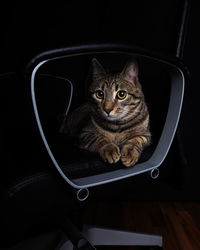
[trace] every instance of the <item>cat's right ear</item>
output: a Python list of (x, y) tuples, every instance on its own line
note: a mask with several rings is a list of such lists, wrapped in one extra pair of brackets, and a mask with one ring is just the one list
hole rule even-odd
[(96, 78), (104, 77), (106, 76), (106, 72), (104, 68), (103, 67), (96, 58), (93, 58), (92, 61), (93, 76), (93, 80), (98, 79)]

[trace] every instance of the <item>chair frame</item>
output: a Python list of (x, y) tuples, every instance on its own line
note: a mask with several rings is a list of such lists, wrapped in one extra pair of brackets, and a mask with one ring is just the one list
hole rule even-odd
[[(71, 185), (74, 188), (80, 190), (95, 186), (100, 185), (119, 180), (146, 172), (154, 173), (158, 173), (158, 168), (164, 160), (169, 150), (175, 134), (180, 116), (182, 106), (185, 82), (188, 77), (188, 71), (181, 61), (176, 58), (173, 59), (156, 55), (146, 50), (129, 45), (119, 44), (90, 44), (88, 45), (76, 46), (53, 50), (42, 53), (35, 57), (29, 64), (27, 70), (27, 74), (28, 78), (31, 83), (31, 92), (33, 107), (37, 123), (43, 142), (44, 143), (48, 153), (58, 171), (67, 183)], [(49, 146), (44, 134), (37, 109), (37, 105), (35, 97), (35, 77), (39, 68), (50, 60), (57, 60), (64, 57), (70, 57), (80, 55), (91, 55), (95, 53), (120, 53), (147, 58), (162, 64), (169, 70), (171, 77), (171, 89), (168, 112), (164, 127), (158, 143), (155, 150), (149, 160), (145, 162), (137, 164), (133, 168), (125, 169), (119, 169), (114, 171), (91, 176), (74, 179), (70, 179), (66, 176), (57, 162)]]

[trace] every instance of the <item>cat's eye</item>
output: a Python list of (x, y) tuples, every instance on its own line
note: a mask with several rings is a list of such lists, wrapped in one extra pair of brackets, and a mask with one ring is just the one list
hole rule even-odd
[(99, 99), (103, 99), (104, 97), (104, 92), (101, 90), (97, 90), (96, 93), (96, 97)]
[(118, 91), (116, 97), (118, 98), (116, 99), (122, 100), (126, 98), (127, 94), (127, 92), (123, 90), (119, 90), (121, 91)]

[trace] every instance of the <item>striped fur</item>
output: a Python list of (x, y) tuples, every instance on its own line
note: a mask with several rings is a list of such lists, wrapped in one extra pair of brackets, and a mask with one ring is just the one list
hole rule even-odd
[(151, 135), (149, 129), (149, 114), (148, 109), (145, 103), (144, 97), (140, 83), (138, 79), (138, 67), (135, 60), (131, 60), (124, 68), (122, 72), (114, 75), (107, 74), (104, 69), (96, 59), (93, 59), (93, 81), (90, 86), (90, 98), (87, 103), (75, 110), (64, 123), (61, 130), (70, 134), (79, 136), (81, 147), (90, 151), (98, 153), (104, 161), (111, 163), (115, 163), (120, 160), (127, 167), (132, 166), (137, 162), (144, 147), (150, 143)]

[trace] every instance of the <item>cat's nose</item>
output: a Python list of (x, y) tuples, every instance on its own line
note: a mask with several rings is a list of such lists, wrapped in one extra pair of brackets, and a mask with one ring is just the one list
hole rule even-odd
[(107, 114), (111, 114), (110, 113), (112, 110), (112, 108), (105, 108), (104, 110)]

